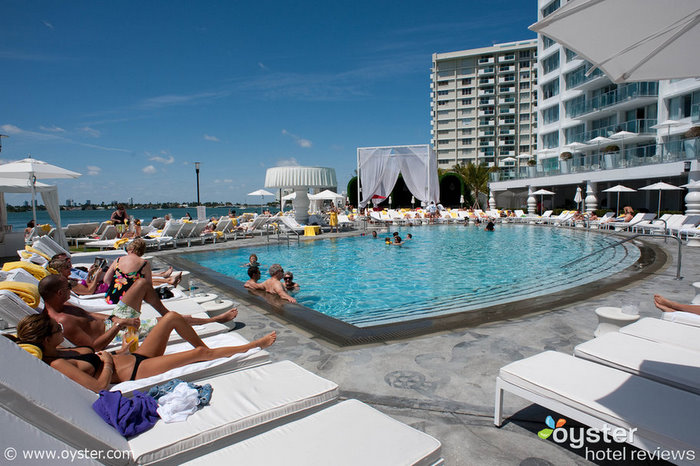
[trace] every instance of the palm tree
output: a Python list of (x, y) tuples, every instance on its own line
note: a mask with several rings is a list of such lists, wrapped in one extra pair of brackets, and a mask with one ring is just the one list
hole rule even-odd
[(461, 165), (457, 164), (454, 169), (462, 178), (465, 184), (471, 191), (473, 193), (474, 201), (472, 208), (476, 209), (480, 209), (479, 200), (479, 194), (488, 192), (488, 188), (489, 174), (492, 170), (484, 164), (476, 165), (470, 162), (466, 165)]

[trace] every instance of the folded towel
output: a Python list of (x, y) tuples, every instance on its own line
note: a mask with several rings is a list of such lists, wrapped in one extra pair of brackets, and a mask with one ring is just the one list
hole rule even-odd
[(38, 346), (31, 344), (22, 343), (18, 345), (18, 346), (39, 359), (43, 359), (43, 352)]
[(8, 290), (13, 292), (23, 300), (26, 304), (35, 309), (37, 308), (40, 302), (40, 298), (37, 285), (24, 282), (14, 281), (2, 281), (0, 284), (0, 290)]
[(27, 245), (26, 247), (25, 245), (25, 250), (31, 253), (37, 254), (38, 255), (48, 260), (51, 260), (51, 257), (50, 257), (44, 253), (36, 249), (31, 246)]
[(30, 262), (22, 261), (14, 261), (12, 262), (8, 262), (4, 264), (2, 270), (5, 271), (9, 271), (13, 270), (17, 268), (21, 268), (32, 274), (32, 275), (39, 280), (49, 275), (49, 272), (45, 268)]
[(115, 240), (114, 247), (115, 249), (119, 249), (122, 246), (129, 242), (129, 238), (122, 238), (116, 241)]

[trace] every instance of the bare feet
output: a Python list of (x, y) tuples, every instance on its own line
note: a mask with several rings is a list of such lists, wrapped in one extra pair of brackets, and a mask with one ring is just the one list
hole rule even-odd
[(238, 313), (237, 308), (233, 308), (211, 319), (215, 322), (220, 323), (225, 323), (231, 321), (236, 317)]
[(174, 274), (170, 276), (167, 280), (168, 285), (176, 286), (179, 284), (182, 278), (182, 272), (178, 272), (177, 274)]
[(167, 271), (164, 272), (160, 275), (164, 278), (169, 278), (171, 275), (173, 271), (173, 268), (174, 267), (170, 266)]
[(673, 312), (677, 310), (674, 307), (672, 302), (666, 298), (660, 295), (654, 295), (654, 300), (655, 306), (664, 312)]
[(276, 331), (275, 333), (274, 331), (269, 334), (253, 342), (256, 346), (262, 348), (260, 349), (264, 349), (270, 346), (275, 342), (276, 338)]

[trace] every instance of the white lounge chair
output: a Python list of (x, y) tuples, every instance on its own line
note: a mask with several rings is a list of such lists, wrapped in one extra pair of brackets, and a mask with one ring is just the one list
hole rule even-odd
[[(98, 416), (91, 406), (99, 396), (74, 382), (5, 338), (0, 338), (0, 352), (4, 355), (0, 360), (0, 384), (2, 409), (32, 427), (35, 440), (38, 434), (57, 440), (73, 449), (103, 451), (110, 464), (145, 464), (167, 461), (173, 464), (181, 462), (178, 457), (189, 453), (197, 456), (222, 446), (222, 442), (235, 442), (251, 428), (283, 422), (288, 416), (332, 402), (338, 395), (337, 385), (313, 374), (288, 361), (263, 365), (199, 381), (213, 385), (213, 395), (210, 405), (197, 411), (184, 422), (167, 424), (159, 422), (150, 430), (127, 440)], [(113, 460), (105, 454), (109, 451), (130, 452), (130, 457)]]
[(698, 327), (657, 319), (646, 317), (632, 324), (622, 327), (619, 331), (621, 333), (657, 342), (681, 347), (700, 352), (700, 328)]
[(616, 222), (609, 224), (614, 227), (615, 231), (619, 231), (628, 230), (640, 223), (645, 221), (649, 221), (653, 220), (657, 215), (653, 213), (638, 213), (628, 222)]
[[(698, 395), (598, 364), (561, 353), (547, 351), (502, 367), (497, 377), (494, 422), (497, 427), (503, 423), (502, 409), (504, 391), (510, 392), (546, 408), (598, 430), (620, 428), (627, 432), (625, 442), (648, 451), (663, 450), (688, 451), (698, 451), (700, 440), (697, 431), (697, 408), (700, 404), (700, 399)], [(695, 457), (677, 463), (694, 465)], [(632, 435), (630, 429), (636, 429)]]
[(635, 337), (617, 332), (611, 332), (592, 340), (578, 345), (574, 349), (574, 356), (604, 365), (700, 395), (700, 353), (695, 351)]
[(339, 466), (432, 465), (443, 464), (440, 455), (441, 445), (439, 441), (428, 435), (402, 423), (357, 400), (346, 400), (305, 417), (291, 422), (217, 451), (201, 456), (183, 464), (208, 466), (233, 462), (237, 464), (253, 466), (282, 465), (328, 465)]

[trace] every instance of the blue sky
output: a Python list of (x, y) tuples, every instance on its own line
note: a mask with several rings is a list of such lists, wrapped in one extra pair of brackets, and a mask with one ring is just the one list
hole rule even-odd
[(196, 199), (194, 161), (201, 161), (200, 190), (202, 201), (246, 202), (246, 193), (263, 187), (266, 168), (282, 165), (326, 166), (335, 168), (341, 192), (355, 171), (356, 147), (430, 143), (429, 77), (432, 54), (536, 37), (526, 28), (536, 20), (536, 1), (340, 1), (299, 2), (277, 1), (177, 1), (4, 1), (0, 20), (0, 133), (6, 134), (0, 158), (4, 162), (31, 156), (84, 174), (77, 180), (46, 180), (59, 186), (59, 199), (103, 201), (119, 200), (187, 202)]

